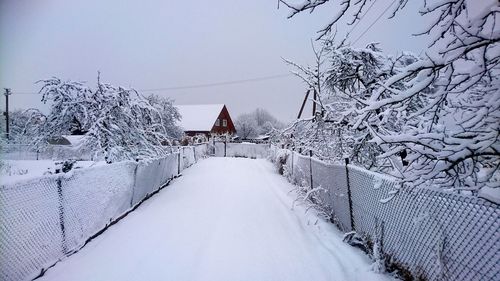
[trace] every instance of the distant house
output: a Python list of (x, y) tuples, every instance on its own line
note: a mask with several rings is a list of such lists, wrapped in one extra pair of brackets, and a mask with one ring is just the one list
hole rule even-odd
[(207, 105), (178, 105), (176, 106), (181, 116), (180, 127), (182, 127), (186, 135), (191, 136), (199, 134), (204, 134), (208, 136), (211, 134), (228, 134), (232, 135), (236, 133), (235, 127), (231, 117), (225, 105), (223, 104), (209, 104)]

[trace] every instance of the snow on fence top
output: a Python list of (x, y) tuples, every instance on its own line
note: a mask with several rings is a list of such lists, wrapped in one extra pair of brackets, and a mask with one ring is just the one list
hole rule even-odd
[(177, 176), (186, 168), (192, 165), (207, 154), (207, 144), (202, 144), (195, 147), (179, 147), (178, 151), (162, 158), (136, 162), (126, 161), (88, 168), (76, 169), (66, 174), (46, 175), (10, 183), (0, 182), (0, 280), (30, 280), (38, 276), (41, 272), (65, 257), (81, 249), (90, 238), (98, 233), (153, 193), (157, 191), (171, 179)]
[(435, 280), (500, 280), (500, 268), (497, 263), (500, 258), (500, 246), (498, 242), (498, 230), (500, 226), (500, 205), (478, 197), (462, 194), (457, 194), (426, 187), (407, 189), (400, 189), (396, 196), (390, 196), (397, 187), (397, 182), (389, 176), (379, 174), (352, 165), (328, 164), (290, 150), (280, 149), (273, 145), (269, 151), (270, 159), (283, 166), (284, 173), (291, 182), (303, 186), (308, 190), (316, 189), (319, 191), (311, 195), (315, 202), (320, 205), (342, 231), (355, 231), (369, 241), (379, 243), (375, 249), (393, 266), (404, 268), (416, 279)]
[(217, 118), (221, 112), (225, 104), (208, 104), (206, 105), (178, 105), (176, 106), (181, 116), (181, 120), (179, 125), (186, 131), (210, 131), (214, 125)]

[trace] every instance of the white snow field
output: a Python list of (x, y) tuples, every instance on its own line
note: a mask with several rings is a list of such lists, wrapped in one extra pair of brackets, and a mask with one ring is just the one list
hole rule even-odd
[(57, 264), (54, 268), (49, 269), (40, 280), (91, 280), (95, 281), (122, 280), (252, 280), (336, 280), (340, 281), (357, 280), (391, 280), (390, 276), (372, 272), (370, 259), (362, 252), (342, 242), (342, 234), (331, 224), (320, 220), (311, 212), (306, 214), (304, 208), (295, 206), (292, 210), (293, 195), (288, 192), (294, 187), (278, 174), (269, 161), (238, 158), (208, 158), (184, 171), (183, 175), (122, 220), (92, 241), (79, 252)]

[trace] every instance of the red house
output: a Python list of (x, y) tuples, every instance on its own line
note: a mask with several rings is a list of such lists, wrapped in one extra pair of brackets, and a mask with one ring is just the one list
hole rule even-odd
[(211, 134), (223, 134), (227, 133), (231, 135), (235, 134), (236, 130), (227, 108), (224, 104), (210, 104), (206, 105), (178, 105), (176, 106), (181, 116), (181, 120), (179, 126), (182, 127), (186, 135), (191, 136), (198, 134), (204, 134), (208, 136)]

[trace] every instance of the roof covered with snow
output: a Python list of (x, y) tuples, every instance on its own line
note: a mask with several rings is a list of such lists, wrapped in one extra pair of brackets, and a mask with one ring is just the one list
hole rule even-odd
[(54, 145), (59, 145), (76, 146), (80, 145), (85, 136), (86, 135), (63, 135), (58, 137), (54, 137), (48, 140), (48, 143)]
[(63, 137), (69, 141), (72, 146), (76, 146), (80, 145), (83, 140), (85, 137), (85, 135), (64, 135), (61, 137)]
[(181, 120), (179, 126), (183, 128), (184, 131), (210, 131), (214, 125), (217, 118), (221, 112), (225, 104), (207, 104), (205, 105), (176, 105), (177, 108), (181, 116)]

